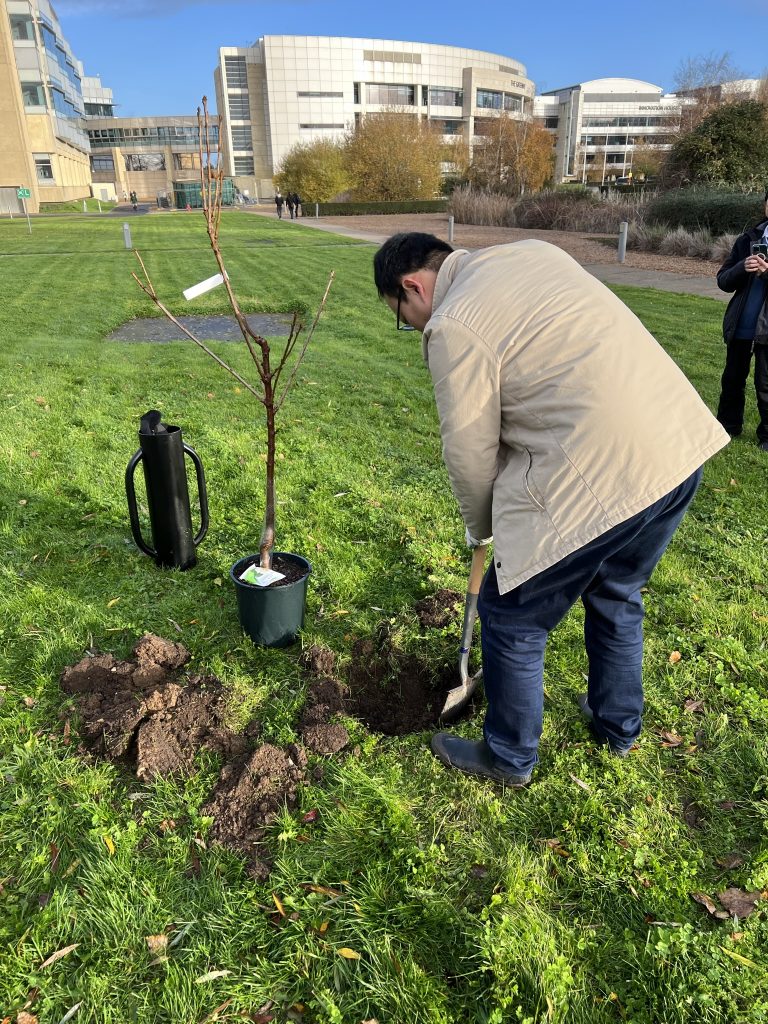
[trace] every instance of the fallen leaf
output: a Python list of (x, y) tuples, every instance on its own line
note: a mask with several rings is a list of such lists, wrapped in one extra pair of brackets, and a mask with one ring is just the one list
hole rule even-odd
[(704, 701), (690, 698), (684, 701), (683, 710), (689, 713), (694, 713), (702, 710), (704, 705)]
[(66, 956), (78, 947), (79, 943), (76, 943), (60, 949), (52, 954), (40, 965), (40, 969), (43, 969), (49, 966)]
[(219, 587), (223, 586), (223, 579), (220, 577), (215, 577), (213, 581), (214, 585), (218, 586)]
[(215, 1020), (218, 1017), (219, 1013), (231, 1004), (234, 997), (230, 997), (218, 1006), (205, 1017), (202, 1019), (201, 1024), (206, 1024), (206, 1022)]
[(323, 935), (327, 932), (330, 922), (326, 920), (327, 921), (323, 921), (317, 929), (315, 929), (319, 935)]
[(341, 956), (346, 959), (359, 960), (362, 955), (348, 947), (341, 947), (336, 950), (337, 954)]
[(660, 734), (662, 738), (662, 746), (668, 748), (672, 748), (680, 746), (683, 742), (683, 737), (676, 733), (668, 730), (661, 730)]
[(569, 776), (572, 781), (586, 792), (590, 793), (591, 791), (590, 787), (584, 782), (573, 774), (569, 773)]
[(311, 884), (303, 884), (300, 886), (306, 890), (319, 893), (334, 897), (340, 897), (344, 895), (341, 891), (324, 886)]
[(51, 892), (45, 892), (38, 895), (38, 903), (40, 910), (47, 906), (51, 899)]
[(27, 708), (31, 708), (35, 707), (37, 703), (36, 699), (30, 696), (23, 697), (23, 702)]
[(682, 656), (680, 652), (675, 650), (671, 652), (668, 658), (668, 662), (671, 664), (676, 664), (681, 660)]
[(718, 803), (719, 808), (725, 811), (730, 811), (734, 809), (735, 805), (734, 801), (725, 800)]
[(107, 604), (107, 608), (110, 608), (117, 604), (121, 599), (122, 598), (118, 597), (110, 600)]
[(277, 895), (273, 892), (273, 900), (281, 917), (287, 917), (286, 912), (283, 904)]
[(60, 856), (60, 850), (55, 842), (49, 843), (50, 865), (50, 870), (52, 874), (56, 874), (59, 868)]
[(701, 892), (695, 892), (691, 894), (692, 899), (706, 908), (709, 913), (714, 915), (717, 911), (717, 907), (711, 897)]
[(705, 818), (696, 802), (692, 800), (688, 800), (683, 802), (682, 812), (682, 816), (689, 828), (694, 829), (700, 829)]
[(316, 808), (303, 815), (301, 819), (302, 823), (312, 823), (316, 821), (319, 816), (319, 812)]
[(149, 952), (153, 954), (159, 954), (165, 951), (168, 945), (168, 936), (165, 934), (157, 934), (153, 935), (145, 936), (145, 941), (147, 945)]
[(232, 972), (229, 970), (218, 970), (216, 971), (212, 971), (200, 976), (194, 980), (196, 984), (202, 984), (228, 975)]
[(734, 870), (740, 867), (744, 864), (744, 858), (739, 853), (733, 852), (716, 859), (716, 863), (727, 870)]
[(735, 931), (730, 934), (730, 938), (734, 941), (737, 942), (742, 940), (744, 935), (744, 931)]
[(114, 856), (116, 852), (116, 848), (114, 843), (112, 839), (109, 835), (103, 835), (102, 839), (110, 855), (110, 856)]
[(38, 1016), (22, 1010), (17, 1015), (16, 1020), (16, 1024), (38, 1024)]
[(723, 946), (718, 947), (729, 957), (745, 966), (750, 967), (757, 968), (758, 964), (751, 960), (734, 951), (730, 950)]
[(41, 406), (45, 406), (47, 403), (47, 399), (42, 396), (37, 396), (34, 400), (37, 405)]
[(763, 896), (759, 891), (748, 893), (736, 888), (728, 888), (723, 892), (718, 894), (718, 898), (723, 906), (732, 914), (740, 919), (748, 917), (755, 909), (757, 901)]

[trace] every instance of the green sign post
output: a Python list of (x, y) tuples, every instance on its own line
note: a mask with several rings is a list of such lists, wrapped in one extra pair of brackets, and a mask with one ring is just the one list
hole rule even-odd
[(19, 187), (17, 190), (17, 196), (22, 202), (23, 210), (28, 222), (28, 230), (31, 235), (32, 228), (26, 204), (27, 199), (31, 198), (31, 190), (24, 187)]

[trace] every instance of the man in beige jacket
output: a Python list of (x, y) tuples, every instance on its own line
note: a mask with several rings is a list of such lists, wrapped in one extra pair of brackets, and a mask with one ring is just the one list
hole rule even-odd
[(494, 539), (494, 558), (482, 585), (478, 606), (482, 629), (483, 676), (488, 705), (482, 741), (470, 741), (442, 732), (433, 737), (432, 750), (447, 766), (519, 787), (530, 781), (542, 728), (544, 651), (548, 634), (580, 597), (585, 609), (585, 645), (589, 663), (588, 690), (578, 701), (597, 738), (619, 756), (625, 756), (640, 733), (642, 709), (642, 589), (666, 548), (699, 484), (702, 464), (730, 440), (681, 371), (627, 307), (559, 248), (533, 239), (471, 253), (455, 250), (430, 234), (410, 233), (392, 236), (374, 256), (376, 289), (401, 321), (422, 333), (423, 353), (433, 379), (446, 467), (463, 517), (470, 547)]

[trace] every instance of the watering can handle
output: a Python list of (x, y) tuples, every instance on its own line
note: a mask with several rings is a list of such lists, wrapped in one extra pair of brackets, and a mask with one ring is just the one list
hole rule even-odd
[(200, 529), (192, 541), (196, 547), (203, 539), (207, 532), (209, 524), (209, 516), (206, 485), (202, 463), (196, 451), (190, 446), (184, 443), (183, 447), (186, 454), (192, 459), (195, 469), (199, 495), (201, 522)]
[(125, 475), (125, 482), (131, 529), (136, 544), (144, 553), (152, 557), (157, 557), (157, 552), (146, 544), (141, 534), (134, 484), (134, 475), (136, 467), (143, 458), (143, 451), (139, 448), (128, 463)]

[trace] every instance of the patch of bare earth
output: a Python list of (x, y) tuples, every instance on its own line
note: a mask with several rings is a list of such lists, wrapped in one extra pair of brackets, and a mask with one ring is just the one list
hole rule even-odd
[[(297, 727), (301, 742), (283, 747), (259, 742), (260, 722), (252, 720), (241, 733), (228, 726), (228, 697), (221, 682), (214, 676), (179, 675), (191, 655), (183, 646), (149, 634), (137, 641), (131, 659), (121, 660), (108, 653), (92, 653), (63, 671), (59, 685), (73, 698), (80, 718), (81, 752), (113, 761), (148, 783), (158, 776), (191, 774), (200, 751), (208, 751), (221, 758), (220, 772), (202, 812), (213, 819), (210, 837), (244, 858), (251, 877), (262, 880), (269, 874), (270, 862), (263, 840), (270, 825), (284, 807), (295, 807), (302, 784), (323, 777), (322, 762), (309, 766), (309, 756), (333, 756), (349, 746), (349, 734), (339, 719), (343, 716), (356, 716), (371, 730), (394, 736), (422, 730), (436, 724), (447, 690), (459, 684), (457, 667), (433, 667), (396, 649), (385, 632), (376, 639), (361, 639), (353, 646), (351, 662), (342, 679), (338, 678), (334, 653), (316, 645), (301, 657), (308, 680), (307, 696)], [(424, 628), (441, 628), (461, 613), (460, 594), (445, 589), (418, 603), (416, 611)]]

